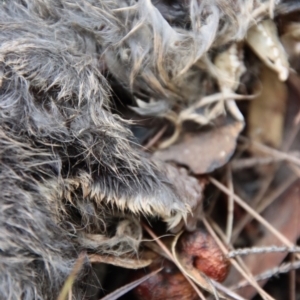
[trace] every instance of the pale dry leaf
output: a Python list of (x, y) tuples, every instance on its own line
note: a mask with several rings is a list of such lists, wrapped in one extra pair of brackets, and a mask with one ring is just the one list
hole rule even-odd
[(273, 70), (277, 73), (280, 80), (284, 81), (288, 78), (289, 72), (289, 65), (286, 53), (278, 37), (277, 29), (273, 20), (267, 19), (252, 27), (249, 30), (246, 37), (246, 41), (252, 49), (260, 58), (266, 66)]
[[(273, 71), (266, 67), (263, 67), (261, 72), (260, 79), (259, 89), (261, 89), (261, 93), (254, 99), (250, 103), (248, 115), (248, 134), (251, 140), (270, 146), (274, 148), (279, 148), (282, 143), (283, 135), (283, 130), (286, 110), (287, 96), (287, 88), (285, 83), (279, 81), (277, 75)], [(253, 148), (250, 150), (256, 152)]]

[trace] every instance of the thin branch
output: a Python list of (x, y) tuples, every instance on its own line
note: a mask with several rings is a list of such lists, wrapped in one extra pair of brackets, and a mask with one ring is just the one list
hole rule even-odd
[(270, 246), (266, 247), (256, 247), (248, 248), (238, 249), (231, 251), (228, 253), (228, 257), (232, 258), (238, 256), (248, 255), (253, 254), (275, 253), (281, 253), (279, 252), (285, 253), (283, 252), (290, 253), (300, 253), (300, 247), (294, 247), (290, 248), (285, 246)]
[[(285, 263), (278, 267), (273, 268), (266, 271), (255, 276), (255, 280), (260, 281), (266, 280), (274, 276), (278, 275), (282, 273), (287, 273), (291, 271), (291, 270), (295, 270), (300, 268), (300, 261), (294, 261), (296, 262)], [(250, 284), (246, 281), (244, 280), (235, 285), (229, 288), (234, 290), (242, 288), (249, 285)]]
[(233, 226), (234, 210), (234, 201), (233, 197), (234, 191), (232, 177), (232, 172), (230, 166), (227, 167), (227, 171), (226, 173), (228, 189), (229, 189), (231, 193), (230, 194), (228, 197), (227, 217), (226, 232), (226, 239), (227, 243), (230, 243), (231, 239)]

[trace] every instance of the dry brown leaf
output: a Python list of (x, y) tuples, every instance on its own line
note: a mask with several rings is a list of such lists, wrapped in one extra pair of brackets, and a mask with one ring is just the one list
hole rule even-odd
[(211, 127), (210, 130), (198, 132), (199, 133), (185, 133), (177, 143), (166, 149), (155, 152), (154, 157), (155, 157), (164, 161), (172, 161), (190, 168), (193, 173), (198, 174), (205, 174), (211, 172), (227, 163), (234, 151), (236, 146), (236, 140), (244, 125), (243, 123), (234, 121), (228, 117), (222, 118), (222, 122), (219, 126)]

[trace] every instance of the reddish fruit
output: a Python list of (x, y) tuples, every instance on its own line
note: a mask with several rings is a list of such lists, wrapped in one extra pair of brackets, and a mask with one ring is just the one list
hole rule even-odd
[[(148, 267), (147, 273), (158, 269), (163, 266), (163, 270), (158, 273), (147, 280), (134, 289), (133, 292), (137, 300), (194, 300), (199, 299), (194, 289), (178, 269), (173, 263), (167, 260), (162, 258), (158, 258)], [(133, 279), (139, 278), (145, 275), (145, 270), (139, 270), (134, 273)]]
[(187, 256), (193, 266), (206, 275), (211, 278), (219, 282), (224, 281), (228, 274), (229, 270), (229, 261), (222, 252), (216, 243), (213, 238), (204, 231), (198, 228), (195, 232), (191, 233), (186, 232), (181, 235), (176, 248), (179, 255)]

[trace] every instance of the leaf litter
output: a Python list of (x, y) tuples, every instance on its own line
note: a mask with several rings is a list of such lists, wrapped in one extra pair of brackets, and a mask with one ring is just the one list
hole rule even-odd
[[(193, 232), (181, 231), (171, 235), (161, 221), (146, 217), (141, 219), (142, 242), (138, 252), (133, 255), (126, 255), (105, 257), (98, 253), (88, 254), (89, 262), (100, 268), (106, 266), (104, 273), (116, 278), (117, 286), (106, 284), (99, 294), (104, 299), (260, 299), (295, 299), (300, 297), (300, 274), (298, 270), (300, 266), (299, 240), (300, 234), (300, 156), (299, 151), (300, 139), (300, 18), (292, 13), (274, 20), (266, 18), (252, 26), (244, 40), (232, 43), (212, 58), (202, 57), (195, 65), (208, 67), (215, 87), (214, 93), (199, 97), (199, 101), (186, 107), (176, 107), (171, 111), (160, 102), (148, 103), (138, 100), (137, 107), (133, 107), (128, 118), (134, 120), (148, 131), (148, 138), (143, 139), (142, 145), (149, 156), (181, 169), (197, 180), (201, 191), (201, 208), (193, 211), (193, 217), (196, 224), (197, 242), (178, 246), (182, 236), (193, 236)], [(227, 270), (221, 283), (217, 282), (210, 271), (216, 266)], [(198, 237), (204, 234), (212, 240), (201, 250), (198, 244)], [(72, 292), (73, 273), (62, 293), (62, 299)], [(257, 12), (271, 11), (275, 1), (271, 1)], [(217, 258), (210, 264), (210, 256), (218, 252)], [(148, 118), (143, 111), (149, 111), (149, 106), (153, 114)], [(193, 247), (199, 248), (198, 254), (190, 254)], [(251, 78), (245, 87), (246, 76)], [(209, 272), (202, 268), (207, 263)], [(223, 258), (226, 264), (220, 267)], [(203, 255), (204, 262), (198, 262)], [(179, 180), (185, 181), (179, 174)], [(215, 201), (211, 201), (215, 194)]]

